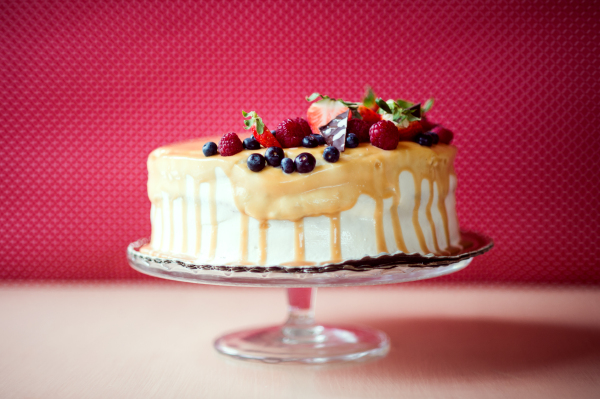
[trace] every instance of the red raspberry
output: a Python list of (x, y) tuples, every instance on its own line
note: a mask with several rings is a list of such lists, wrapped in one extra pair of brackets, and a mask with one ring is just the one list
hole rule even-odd
[(430, 131), (436, 126), (438, 126), (438, 124), (433, 123), (427, 119), (426, 115), (423, 115), (421, 118), (421, 122), (420, 120), (424, 132)]
[(374, 124), (370, 129), (369, 134), (371, 143), (375, 146), (382, 149), (387, 150), (391, 150), (396, 149), (399, 141), (399, 133), (398, 129), (394, 123), (386, 120), (382, 120)]
[(454, 134), (450, 130), (445, 128), (439, 125), (430, 130), (434, 133), (438, 134), (439, 138), (439, 142), (445, 144), (449, 144), (452, 142)]
[(276, 130), (276, 137), (278, 142), (285, 148), (296, 147), (300, 146), (304, 137), (304, 130), (300, 124), (294, 120), (290, 119), (286, 119), (279, 124)]
[(243, 150), (243, 145), (240, 139), (237, 134), (233, 132), (230, 132), (223, 135), (219, 142), (218, 149), (221, 156), (231, 156), (237, 154)]
[(360, 142), (370, 142), (369, 131), (371, 124), (361, 119), (350, 119), (348, 122), (347, 133), (354, 133), (358, 138)]
[(304, 118), (298, 117), (293, 120), (296, 122), (301, 126), (304, 136), (305, 137), (310, 135), (311, 133), (312, 135), (312, 131), (309, 124)]

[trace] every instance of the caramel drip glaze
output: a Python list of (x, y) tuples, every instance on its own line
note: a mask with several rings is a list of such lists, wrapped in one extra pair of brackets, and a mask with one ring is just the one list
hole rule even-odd
[[(426, 215), (433, 234), (435, 253), (444, 253), (448, 248), (439, 247), (432, 215), (432, 206), (438, 207), (449, 249), (450, 237), (445, 200), (449, 192), (450, 176), (455, 174), (453, 164), (456, 153), (455, 146), (439, 144), (429, 148), (411, 142), (400, 142), (396, 150), (387, 151), (362, 142), (357, 148), (345, 150), (337, 163), (326, 163), (321, 156), (325, 147), (284, 149), (286, 156), (293, 159), (302, 152), (311, 152), (318, 162), (312, 173), (302, 174), (298, 173), (284, 174), (279, 168), (267, 167), (258, 174), (247, 169), (246, 160), (251, 153), (264, 153), (264, 149), (255, 151), (245, 150), (231, 157), (219, 156), (205, 157), (202, 152), (203, 145), (209, 141), (219, 142), (219, 138), (211, 137), (163, 146), (153, 151), (148, 158), (148, 195), (155, 208), (154, 215), (162, 211), (164, 196), (167, 192), (171, 213), (175, 199), (183, 198), (183, 221), (185, 226), (188, 209), (186, 202), (187, 179), (192, 178), (194, 191), (189, 199), (195, 205), (196, 223), (196, 254), (200, 247), (200, 185), (208, 182), (208, 196), (211, 230), (209, 259), (214, 259), (218, 232), (216, 194), (216, 169), (220, 168), (231, 181), (234, 204), (242, 215), (240, 230), (240, 263), (246, 261), (248, 256), (248, 216), (260, 222), (259, 244), (260, 264), (267, 261), (267, 233), (269, 220), (286, 220), (295, 222), (295, 246), (294, 263), (302, 263), (305, 257), (303, 219), (307, 217), (326, 216), (331, 219), (330, 243), (331, 261), (342, 261), (340, 237), (340, 212), (352, 209), (362, 194), (375, 199), (376, 207), (374, 218), (377, 252), (387, 252), (384, 230), (384, 200), (392, 198), (391, 224), (397, 249), (408, 252), (396, 210), (401, 199), (398, 176), (406, 170), (414, 177), (415, 193), (412, 221), (423, 254), (430, 252), (419, 219), (422, 182), (427, 179), (429, 186), (429, 198), (426, 205)], [(169, 251), (173, 250), (173, 220), (171, 216)], [(157, 249), (159, 239), (152, 235), (152, 247)], [(437, 189), (437, 200), (434, 205), (434, 183)], [(187, 249), (187, 238), (184, 234), (184, 248)]]

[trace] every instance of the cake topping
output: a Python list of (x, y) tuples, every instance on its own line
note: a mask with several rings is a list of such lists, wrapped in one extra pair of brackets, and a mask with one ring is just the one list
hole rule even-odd
[(399, 133), (398, 129), (394, 123), (387, 120), (383, 120), (376, 123), (371, 127), (369, 132), (370, 138), (371, 143), (375, 146), (382, 149), (387, 150), (393, 150), (397, 147), (399, 140)]
[(431, 129), (432, 133), (436, 133), (439, 137), (439, 142), (445, 144), (450, 144), (452, 141), (454, 136), (452, 132), (448, 129), (442, 126), (436, 126)]
[(326, 147), (323, 153), (323, 156), (324, 160), (330, 163), (334, 163), (338, 161), (340, 156), (340, 152), (339, 151), (336, 147), (330, 146)]
[(305, 137), (311, 134), (313, 132), (312, 131), (309, 124), (304, 118), (298, 117), (294, 119), (293, 120), (301, 126), (304, 136)]
[(293, 173), (295, 170), (295, 164), (293, 160), (289, 158), (283, 158), (281, 162), (281, 167), (284, 173), (289, 174)]
[(353, 133), (358, 137), (359, 142), (370, 142), (369, 133), (369, 129), (375, 122), (371, 124), (367, 123), (365, 120), (359, 119), (353, 119), (348, 120), (348, 127), (347, 132), (348, 134)]
[(250, 130), (255, 139), (264, 147), (266, 148), (274, 146), (277, 147), (281, 147), (281, 145), (265, 125), (261, 118), (257, 114), (254, 110), (249, 113), (242, 111), (243, 116), (247, 119), (244, 121), (245, 129)]
[(359, 145), (359, 141), (357, 136), (353, 133), (348, 133), (346, 136), (346, 144), (345, 144), (347, 148), (355, 148)]
[(324, 145), (326, 144), (326, 140), (325, 139), (322, 135), (318, 134), (312, 134), (313, 138), (314, 136), (318, 143), (318, 145)]
[(265, 152), (265, 156), (267, 163), (271, 166), (276, 167), (280, 166), (282, 160), (285, 156), (284, 151), (279, 147), (269, 147)]
[(247, 159), (247, 163), (248, 169), (254, 172), (258, 172), (265, 168), (265, 159), (261, 154), (255, 153), (250, 155)]
[(316, 160), (312, 154), (304, 152), (300, 154), (295, 158), (295, 162), (296, 170), (300, 173), (308, 173), (314, 170), (316, 164)]
[(301, 123), (298, 123), (297, 120), (290, 119), (286, 119), (279, 124), (276, 130), (276, 140), (285, 148), (289, 148), (301, 146), (302, 140), (305, 136), (310, 134), (310, 132), (304, 129)]
[(319, 100), (311, 104), (307, 112), (308, 122), (311, 128), (312, 132), (316, 134), (320, 133), (320, 128), (329, 124), (332, 120), (345, 112), (350, 110), (349, 106), (351, 103), (344, 102), (343, 100), (333, 99), (328, 96), (317, 93), (314, 93), (305, 99), (310, 102), (314, 101), (320, 98)]
[(244, 148), (250, 150), (255, 150), (260, 149), (260, 143), (252, 136), (245, 139), (244, 138), (243, 144)]
[(307, 136), (302, 139), (302, 146), (308, 148), (314, 148), (318, 146), (319, 144), (317, 138), (313, 135), (312, 134)]
[(420, 145), (423, 146), (431, 147), (433, 144), (433, 139), (431, 135), (423, 133), (420, 133), (415, 136), (414, 141)]
[(398, 127), (399, 133), (399, 141), (412, 141), (417, 134), (425, 132), (422, 125), (422, 121), (416, 120), (409, 123), (407, 127)]
[(205, 156), (208, 157), (215, 155), (218, 153), (218, 148), (216, 143), (212, 142), (207, 142), (203, 147), (202, 151)]
[(244, 150), (243, 145), (237, 134), (233, 132), (230, 132), (223, 135), (219, 143), (218, 148), (219, 152), (221, 156), (232, 156)]
[(328, 145), (336, 147), (339, 151), (344, 151), (345, 147), (345, 139), (350, 111), (348, 110), (338, 115), (325, 126), (319, 128)]

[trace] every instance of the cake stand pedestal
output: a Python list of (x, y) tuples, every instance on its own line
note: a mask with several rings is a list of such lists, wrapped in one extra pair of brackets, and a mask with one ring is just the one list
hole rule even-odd
[(387, 284), (427, 279), (455, 272), (467, 266), (474, 256), (481, 255), (492, 248), (493, 240), (478, 233), (462, 231), (461, 236), (463, 249), (458, 253), (449, 256), (393, 255), (384, 255), (322, 266), (293, 267), (233, 266), (198, 265), (174, 258), (152, 255), (141, 249), (149, 240), (143, 239), (130, 244), (127, 250), (128, 261), (133, 268), (148, 275), (180, 281), (220, 285), (287, 288), (289, 307), (288, 318), (284, 325), (230, 333), (219, 338), (213, 343), (218, 352), (237, 358), (271, 363), (290, 362), (315, 364), (363, 359), (384, 356), (389, 350), (389, 339), (383, 332), (365, 327), (335, 326), (317, 324), (314, 319), (314, 307), (316, 287), (325, 287)]

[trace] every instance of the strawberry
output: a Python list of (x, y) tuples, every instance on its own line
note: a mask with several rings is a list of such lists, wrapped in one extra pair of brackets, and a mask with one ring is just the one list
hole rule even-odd
[(386, 150), (391, 150), (396, 149), (398, 144), (399, 138), (399, 133), (398, 129), (394, 123), (385, 119), (374, 124), (369, 130), (370, 140), (373, 145), (379, 148)]
[(371, 109), (363, 105), (359, 105), (361, 106), (358, 106), (358, 111), (361, 116), (363, 120), (371, 125), (381, 120), (381, 115), (380, 115)]
[(223, 135), (219, 142), (218, 149), (221, 156), (231, 156), (236, 154), (240, 152), (244, 149), (241, 141), (237, 134), (233, 132), (230, 132)]
[(262, 146), (266, 148), (273, 147), (277, 147), (281, 148), (281, 145), (275, 137), (265, 125), (261, 118), (257, 114), (254, 110), (249, 113), (242, 111), (244, 118), (251, 118), (244, 121), (245, 129), (250, 130), (254, 137)]
[(411, 141), (416, 135), (425, 131), (422, 125), (422, 121), (416, 120), (409, 123), (407, 127), (398, 127), (399, 133), (400, 141)]
[(318, 93), (314, 93), (305, 99), (309, 102), (321, 97), (321, 99), (311, 104), (307, 112), (308, 122), (313, 133), (320, 134), (320, 127), (325, 126), (337, 116), (349, 110), (349, 107), (343, 102)]

